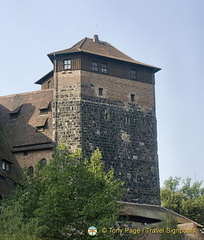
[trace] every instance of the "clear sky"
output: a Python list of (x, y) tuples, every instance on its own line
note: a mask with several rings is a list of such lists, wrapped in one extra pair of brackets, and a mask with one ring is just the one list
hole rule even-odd
[(204, 99), (204, 79), (203, 75), (204, 65), (204, 0), (108, 0), (20, 0), (0, 0), (0, 29), (1, 33), (0, 44), (0, 50), (1, 82), (0, 95), (7, 95), (24, 92), (39, 90), (39, 86), (33, 83), (52, 69), (51, 63), (46, 55), (51, 52), (71, 47), (75, 43), (85, 37), (93, 37), (94, 34), (98, 34), (100, 39), (108, 42), (136, 60), (162, 68), (156, 75), (156, 96), (158, 131), (158, 146), (160, 169), (160, 177), (161, 183), (170, 176), (191, 177), (194, 182), (204, 180), (204, 109), (203, 105)]

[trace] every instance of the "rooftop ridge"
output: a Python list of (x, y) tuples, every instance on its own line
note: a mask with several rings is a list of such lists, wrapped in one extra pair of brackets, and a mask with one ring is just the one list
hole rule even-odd
[(81, 52), (81, 49), (83, 45), (87, 39), (87, 37), (85, 37), (82, 41), (79, 47), (78, 48)]
[[(54, 52), (48, 54), (48, 56), (53, 63), (54, 59), (55, 54), (56, 55), (74, 53), (81, 52), (93, 54), (122, 61), (128, 62), (139, 65), (148, 67), (156, 69), (155, 70), (155, 72), (161, 69), (159, 67), (153, 66), (149, 64), (143, 63), (132, 58), (115, 47), (109, 43), (108, 42), (99, 40), (98, 36), (95, 34), (94, 39), (85, 37), (70, 48)], [(95, 40), (96, 36), (97, 36), (97, 41)]]
[(29, 92), (17, 93), (8, 95), (0, 96), (0, 100), (1, 98), (14, 97), (16, 94), (16, 96), (19, 95), (27, 95), (31, 94), (32, 95), (34, 93), (40, 93), (44, 92), (53, 91), (53, 89), (45, 89), (41, 90), (38, 90)]

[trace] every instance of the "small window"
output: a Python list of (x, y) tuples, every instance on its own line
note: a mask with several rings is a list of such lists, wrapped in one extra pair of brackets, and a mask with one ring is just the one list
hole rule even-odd
[(51, 87), (51, 81), (50, 79), (47, 83), (47, 88), (50, 89)]
[(130, 117), (127, 116), (125, 119), (126, 123), (129, 124), (130, 124)]
[(103, 88), (99, 88), (98, 91), (99, 96), (103, 96)]
[(2, 160), (1, 162), (1, 166), (2, 170), (5, 170), (6, 168), (6, 162)]
[(131, 72), (131, 79), (134, 79), (135, 81), (136, 77), (136, 70), (132, 69)]
[(48, 101), (43, 101), (41, 104), (39, 110), (40, 108), (40, 114), (42, 115), (43, 114), (47, 114), (50, 109), (50, 102)]
[(36, 124), (35, 128), (36, 126), (36, 130), (37, 134), (39, 132), (44, 132), (44, 131), (46, 127), (48, 117), (44, 116), (42, 116), (38, 118)]
[(19, 115), (19, 113), (10, 113), (10, 120), (17, 119)]
[(44, 127), (36, 127), (36, 133), (43, 132), (44, 132), (45, 128), (44, 130)]
[(65, 61), (64, 59), (64, 67), (63, 65), (64, 70), (72, 69), (71, 68), (71, 60), (70, 59), (66, 59)]
[(110, 115), (108, 111), (106, 109), (105, 111), (105, 120), (110, 120)]
[(23, 153), (23, 156), (27, 156), (28, 154), (27, 150), (26, 152), (25, 150)]
[(107, 73), (107, 64), (106, 63), (102, 63), (101, 69), (102, 73)]
[(40, 114), (43, 115), (48, 113), (48, 109), (40, 109)]
[(20, 110), (23, 105), (22, 105), (18, 107), (17, 108), (10, 112), (10, 118), (11, 120), (16, 119), (17, 119), (20, 113)]
[(98, 62), (94, 61), (92, 61), (92, 70), (94, 71), (98, 71)]
[(131, 102), (135, 102), (135, 94), (131, 94), (131, 96), (130, 94)]
[(34, 169), (31, 165), (29, 168), (28, 166), (28, 175), (32, 175), (34, 173)]
[(7, 161), (6, 164), (6, 169), (4, 170), (9, 171), (10, 169), (10, 165)]
[(42, 168), (46, 166), (47, 164), (47, 160), (44, 158), (40, 160), (39, 163), (40, 168)]
[(7, 161), (3, 159), (1, 159), (1, 169), (6, 171), (10, 171), (10, 163)]

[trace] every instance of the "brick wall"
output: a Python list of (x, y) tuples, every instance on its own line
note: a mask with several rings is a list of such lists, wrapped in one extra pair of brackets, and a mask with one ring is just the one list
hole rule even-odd
[(104, 91), (104, 95), (100, 97), (114, 101), (131, 102), (130, 95), (135, 93), (135, 100), (134, 104), (143, 109), (144, 110), (152, 110), (154, 107), (154, 85), (146, 83), (125, 79), (111, 76), (103, 74), (98, 74), (98, 73), (82, 71), (81, 75), (82, 81), (82, 96), (89, 96), (94, 97), (92, 96), (98, 97), (98, 89), (103, 87)]
[(34, 166), (42, 160), (42, 159), (46, 159), (48, 163), (50, 159), (51, 159), (54, 152), (50, 149), (46, 150), (41, 150), (31, 151), (15, 153), (14, 155), (17, 160), (19, 163), (21, 168), (27, 168), (31, 166), (36, 167)]

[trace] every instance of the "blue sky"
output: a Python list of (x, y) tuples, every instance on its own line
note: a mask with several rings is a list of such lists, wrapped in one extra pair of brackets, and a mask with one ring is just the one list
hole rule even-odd
[(100, 39), (108, 42), (136, 60), (163, 68), (156, 75), (156, 96), (158, 131), (158, 142), (161, 184), (170, 176), (191, 177), (194, 182), (204, 180), (204, 165), (203, 161), (204, 151), (204, 109), (202, 105), (204, 101), (203, 89), (204, 85), (204, 78), (202, 73), (204, 64), (204, 0), (131, 0), (105, 0), (101, 1), (95, 0), (13, 0), (0, 0), (1, 5), (0, 12), (0, 27), (1, 31), (0, 48), (1, 84), (0, 95), (7, 95), (24, 92), (39, 90), (39, 86), (33, 83), (53, 68), (46, 55), (51, 52), (70, 47), (84, 37), (93, 37), (94, 34), (98, 34)]

